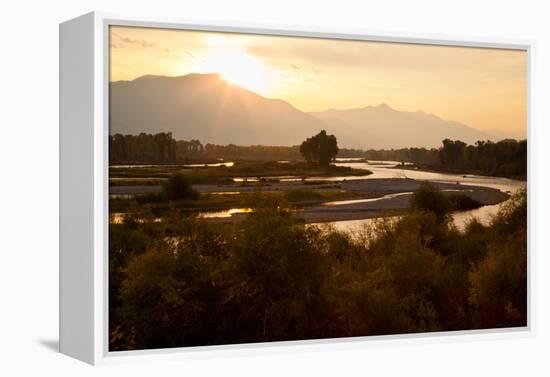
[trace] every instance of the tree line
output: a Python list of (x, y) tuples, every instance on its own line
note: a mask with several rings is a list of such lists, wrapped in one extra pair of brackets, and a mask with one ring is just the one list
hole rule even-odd
[(125, 163), (170, 163), (194, 161), (200, 159), (220, 159), (251, 160), (255, 159), (266, 160), (293, 160), (300, 159), (299, 147), (273, 146), (240, 146), (232, 144), (224, 145), (210, 144), (212, 143), (203, 144), (198, 140), (175, 140), (171, 133), (165, 133), (151, 134), (141, 133), (137, 135), (127, 135), (117, 134), (109, 136), (110, 163), (114, 164)]
[(334, 160), (336, 152), (340, 158), (360, 157), (372, 160), (387, 160), (414, 163), (420, 167), (455, 173), (474, 173), (499, 176), (525, 177), (527, 173), (527, 140), (519, 141), (508, 139), (497, 142), (479, 141), (470, 146), (459, 140), (444, 139), (440, 148), (419, 148), (415, 147), (386, 150), (362, 150), (338, 148), (336, 137), (323, 131), (306, 140), (299, 146), (240, 146), (232, 144), (220, 145), (209, 143), (203, 144), (198, 140), (175, 140), (170, 133), (127, 135), (116, 134), (109, 137), (110, 163), (183, 163), (208, 159), (245, 160), (297, 160), (303, 158), (309, 161), (314, 161), (322, 165)]
[(306, 226), (284, 203), (259, 196), (253, 200), (254, 212), (237, 225), (209, 222), (176, 211), (164, 216), (161, 222), (128, 216), (122, 224), (110, 224), (109, 266), (110, 272), (110, 351), (123, 350), (308, 339), (525, 326), (527, 318), (527, 211), (525, 193), (518, 194), (488, 226), (472, 220), (461, 233), (452, 225), (445, 196), (432, 186), (425, 185), (414, 194), (409, 212), (399, 219), (382, 219), (372, 228), (366, 228), (353, 235), (326, 228)]
[(458, 140), (454, 141), (445, 139), (439, 153), (441, 164), (446, 168), (452, 171), (467, 171), (480, 172), (484, 174), (500, 176), (520, 176), (525, 177), (527, 174), (527, 140), (518, 141), (509, 139), (495, 143), (488, 141), (478, 141), (474, 145), (470, 145)]
[(138, 135), (123, 135), (121, 134), (109, 135), (109, 155), (110, 163), (163, 163), (174, 162), (176, 159), (176, 142), (170, 132), (154, 134), (141, 133)]
[(478, 141), (473, 145), (469, 145), (459, 140), (444, 139), (440, 148), (407, 148), (387, 150), (369, 150), (364, 153), (364, 158), (375, 160), (387, 160), (413, 163), (421, 167), (454, 173), (475, 173), (487, 175), (514, 177), (526, 177), (527, 171), (527, 140), (518, 141), (511, 139), (506, 139), (498, 142), (484, 141)]
[[(203, 144), (198, 140), (175, 140), (170, 133), (148, 134), (142, 133), (138, 135), (127, 135), (117, 134), (109, 136), (110, 160), (111, 164), (128, 163), (166, 163), (189, 162), (206, 159), (247, 160), (298, 160), (302, 158), (299, 146), (269, 146), (259, 145), (243, 146), (232, 144), (222, 145), (210, 143)], [(361, 157), (364, 151), (343, 148), (339, 150), (339, 155), (343, 157)]]

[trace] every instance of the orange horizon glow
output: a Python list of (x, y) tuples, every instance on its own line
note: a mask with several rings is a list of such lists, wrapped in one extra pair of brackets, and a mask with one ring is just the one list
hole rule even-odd
[(244, 87), (265, 97), (283, 99), (302, 111), (321, 111), (333, 108), (348, 109), (386, 103), (393, 108), (404, 111), (424, 111), (448, 120), (457, 121), (482, 131), (501, 130), (522, 138), (526, 138), (527, 120), (527, 55), (526, 51), (360, 41), (356, 41), (177, 30), (111, 26), (110, 81), (131, 80), (144, 75), (178, 76), (193, 73), (219, 73), (227, 82)]

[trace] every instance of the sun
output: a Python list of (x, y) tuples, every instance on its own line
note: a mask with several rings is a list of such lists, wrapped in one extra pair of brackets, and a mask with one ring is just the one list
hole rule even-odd
[(218, 73), (228, 82), (240, 86), (258, 93), (262, 92), (266, 89), (267, 81), (267, 75), (265, 67), (257, 59), (238, 49), (232, 49), (228, 48), (224, 49), (216, 48), (212, 53), (206, 56), (197, 70), (203, 73)]

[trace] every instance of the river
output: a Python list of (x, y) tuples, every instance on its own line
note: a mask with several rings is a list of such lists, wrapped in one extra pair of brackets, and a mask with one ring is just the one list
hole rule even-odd
[[(480, 186), (497, 189), (508, 194), (512, 194), (526, 187), (526, 182), (507, 178), (486, 176), (449, 174), (417, 170), (411, 168), (399, 169), (399, 162), (393, 161), (375, 161), (363, 162), (359, 161), (355, 162), (351, 159), (337, 159), (335, 165), (340, 166), (370, 170), (373, 174), (366, 176), (313, 177), (304, 179), (299, 177), (291, 176), (270, 177), (277, 178), (279, 182), (290, 182), (306, 180), (319, 181), (347, 181), (359, 179), (408, 179), (476, 186)], [(459, 230), (463, 228), (471, 218), (475, 218), (486, 225), (490, 220), (506, 202), (494, 205), (488, 205), (472, 210), (457, 212), (452, 214), (453, 221)], [(366, 224), (370, 224), (377, 219), (368, 219), (335, 221), (327, 223), (340, 230), (351, 231), (362, 228)], [(232, 208), (226, 210), (201, 212), (199, 216), (205, 218), (225, 218), (250, 212), (251, 208)], [(409, 195), (410, 191), (396, 194), (390, 194), (380, 198), (354, 200), (353, 202), (371, 202), (383, 200), (403, 195)], [(349, 204), (350, 201), (344, 200), (326, 203), (325, 205), (335, 206)], [(122, 220), (122, 214), (112, 214), (120, 218), (110, 220), (116, 222)], [(235, 182), (245, 180), (241, 178), (235, 178)], [(258, 180), (261, 178), (248, 178), (248, 180)], [(227, 164), (234, 164), (231, 162), (223, 162)], [(212, 164), (213, 167), (219, 164)]]
[[(398, 169), (399, 163), (394, 161), (345, 162), (338, 162), (338, 158), (335, 165), (350, 167), (358, 169), (366, 169), (372, 171), (373, 174), (360, 178), (367, 179), (392, 178), (405, 178), (437, 182), (453, 183), (494, 188), (507, 193), (512, 194), (526, 187), (526, 182), (507, 178), (486, 176), (449, 174), (409, 169)], [(488, 205), (472, 210), (458, 212), (452, 213), (453, 221), (458, 229), (463, 229), (466, 223), (472, 218), (477, 218), (482, 224), (487, 224), (490, 220), (506, 202), (494, 205)], [(336, 221), (331, 223), (336, 229), (348, 231), (360, 229), (366, 224), (372, 223), (376, 219), (365, 219), (363, 220)]]

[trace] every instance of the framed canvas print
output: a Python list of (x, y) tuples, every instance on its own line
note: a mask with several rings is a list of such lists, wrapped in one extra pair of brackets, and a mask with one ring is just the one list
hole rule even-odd
[(92, 364), (150, 357), (184, 357), (192, 352), (251, 352), (273, 346), (290, 349), (375, 341), (380, 342), (417, 341), (429, 337), (523, 335), (532, 333), (529, 222), (530, 88), (532, 43), (372, 34), (345, 30), (288, 30), (267, 26), (253, 27), (135, 18), (90, 13), (60, 25), (60, 351)]

